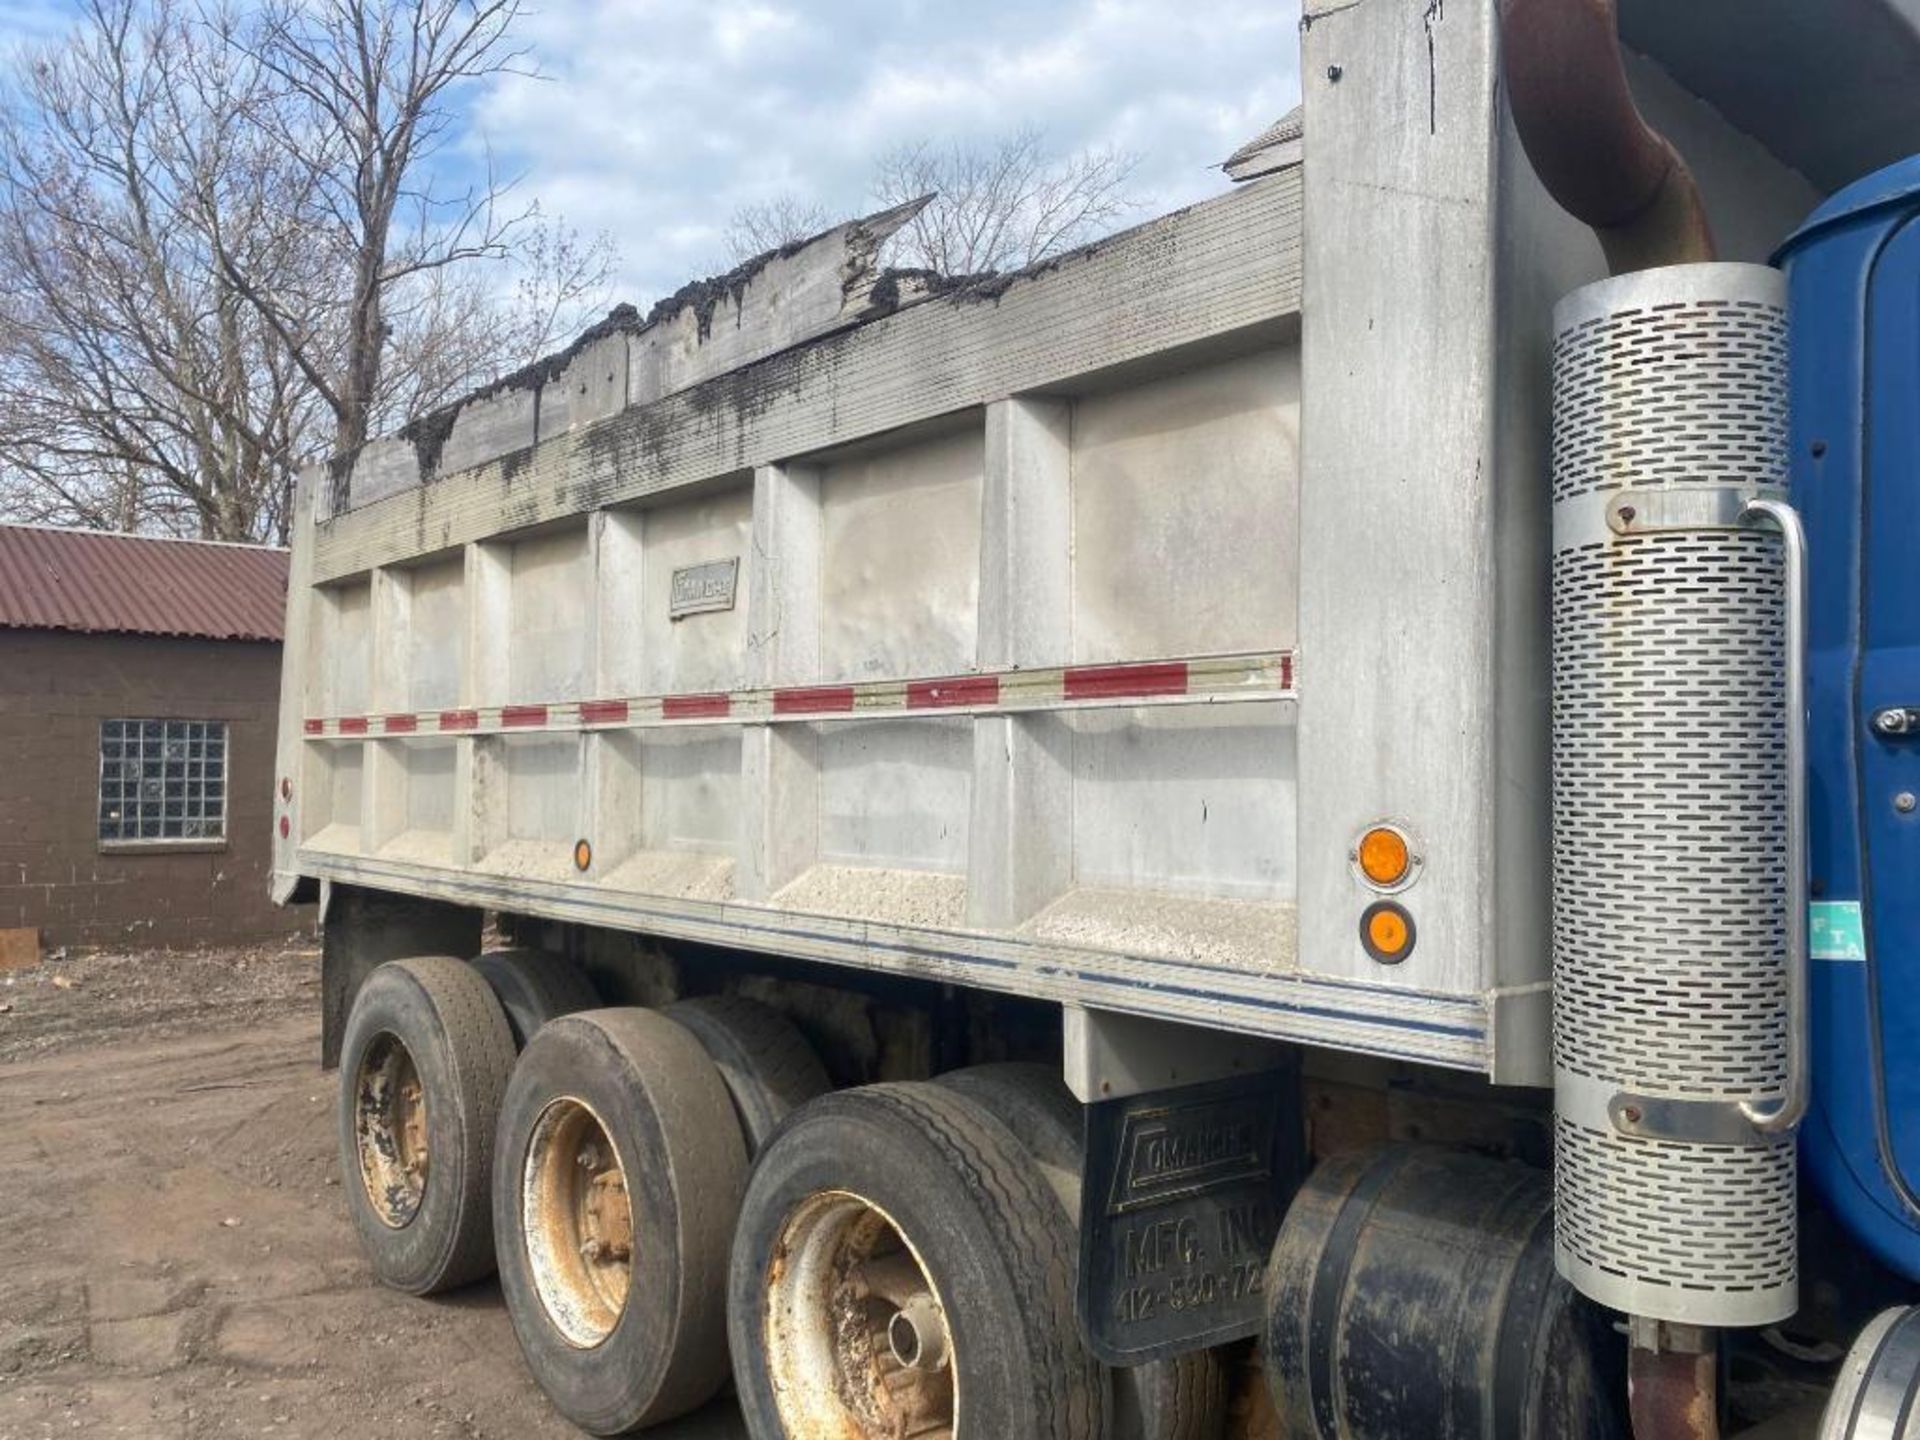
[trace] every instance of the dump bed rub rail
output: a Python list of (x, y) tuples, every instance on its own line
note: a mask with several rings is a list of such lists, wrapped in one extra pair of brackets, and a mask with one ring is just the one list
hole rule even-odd
[(1294, 698), (1295, 658), (1289, 651), (1275, 654), (1213, 657), (968, 674), (936, 678), (860, 682), (853, 684), (617, 698), (396, 713), (306, 718), (303, 731), (309, 738), (347, 738), (377, 735), (492, 734), (507, 731), (563, 732), (607, 728), (814, 720), (904, 714), (1006, 714), (1065, 709)]

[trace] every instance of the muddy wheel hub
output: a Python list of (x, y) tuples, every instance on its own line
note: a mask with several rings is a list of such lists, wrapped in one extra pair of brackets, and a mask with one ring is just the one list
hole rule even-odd
[(551, 1321), (569, 1344), (582, 1349), (597, 1347), (612, 1332), (625, 1309), (631, 1276), (634, 1236), (626, 1171), (602, 1121), (585, 1102), (565, 1096), (550, 1103), (536, 1123), (529, 1142), (522, 1182), (523, 1228), (534, 1285)]
[(404, 1228), (416, 1215), (424, 1198), (429, 1173), (428, 1116), (422, 1083), (410, 1052), (396, 1036), (383, 1033), (367, 1048), (355, 1079), (355, 1133), (362, 1180), (375, 1214), (390, 1228)]
[(766, 1284), (768, 1367), (783, 1424), (789, 1434), (833, 1434), (868, 1440), (950, 1440), (957, 1426), (959, 1401), (952, 1334), (938, 1290), (908, 1237), (879, 1206), (848, 1192), (828, 1192), (808, 1198), (786, 1222)]

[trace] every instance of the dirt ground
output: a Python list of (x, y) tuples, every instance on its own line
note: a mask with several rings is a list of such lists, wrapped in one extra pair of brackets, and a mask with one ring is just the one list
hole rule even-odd
[[(579, 1434), (552, 1413), (525, 1371), (495, 1284), (426, 1301), (377, 1288), (359, 1255), (340, 1198), (333, 1124), (334, 1077), (318, 1070), (318, 950), (303, 943), (245, 950), (57, 957), (0, 978), (0, 1437), (398, 1436), (547, 1437)], [(745, 1429), (723, 1401), (694, 1418), (652, 1433), (666, 1440), (741, 1440)]]

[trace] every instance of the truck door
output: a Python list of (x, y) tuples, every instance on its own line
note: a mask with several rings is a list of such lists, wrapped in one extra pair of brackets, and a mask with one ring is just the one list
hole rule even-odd
[(1883, 1161), (1897, 1176), (1909, 1205), (1920, 1192), (1920, 219), (1910, 218), (1888, 238), (1873, 271), (1867, 300), (1860, 641), (1854, 710), (1863, 863), (1863, 910), (1880, 1084), (1879, 1142)]
[(1802, 1132), (1802, 1160), (1817, 1190), (1854, 1236), (1894, 1270), (1920, 1281), (1920, 156), (1865, 178), (1830, 198), (1779, 252), (1790, 282), (1791, 492), (1807, 529), (1810, 575), (1808, 684), (1811, 1003), (1814, 1107)]

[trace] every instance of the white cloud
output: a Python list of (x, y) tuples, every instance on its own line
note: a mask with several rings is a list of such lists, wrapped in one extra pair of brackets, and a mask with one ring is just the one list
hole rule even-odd
[(766, 42), (784, 32), (789, 32), (797, 25), (796, 17), (789, 12), (762, 5), (747, 5), (742, 7), (716, 7), (713, 20), (713, 35), (719, 50), (730, 59), (746, 58), (757, 46), (763, 55), (771, 48)]
[(1157, 208), (1169, 208), (1223, 188), (1217, 162), (1298, 99), (1297, 3), (1269, 0), (691, 0), (549, 0), (522, 30), (548, 79), (501, 77), (473, 100), (470, 155), (489, 143), (504, 172), (521, 174), (523, 195), (585, 230), (612, 231), (625, 257), (624, 291), (636, 301), (658, 296), (720, 261), (720, 230), (737, 206), (787, 190), (851, 211), (863, 208), (873, 157), (905, 139), (979, 138), (1034, 123), (1062, 150), (1110, 143), (1142, 156), (1137, 180)]

